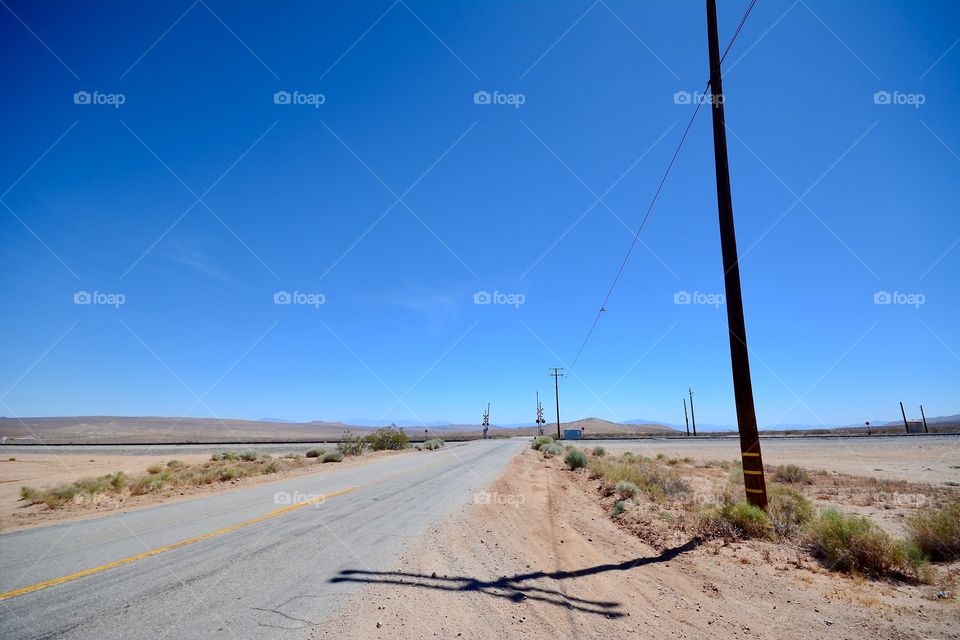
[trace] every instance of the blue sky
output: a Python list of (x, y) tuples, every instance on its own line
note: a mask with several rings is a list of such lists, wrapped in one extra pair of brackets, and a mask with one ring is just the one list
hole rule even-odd
[[(546, 367), (571, 365), (693, 108), (680, 92), (701, 91), (708, 76), (704, 3), (692, 2), (283, 2), (52, 3), (5, 0), (0, 15), (3, 84), (0, 231), (3, 297), (0, 413), (10, 416), (103, 414), (477, 422), (487, 401), (495, 423), (531, 422), (537, 389), (552, 420), (552, 383)], [(960, 6), (953, 2), (759, 1), (724, 66), (732, 183), (757, 410), (761, 424), (844, 424), (897, 419), (899, 401), (930, 416), (958, 413), (960, 228), (956, 195), (960, 186)], [(723, 292), (709, 110), (703, 109), (597, 329), (561, 388), (562, 418), (683, 420), (681, 398), (692, 385), (701, 423), (735, 423), (725, 312), (714, 296)], [(721, 41), (726, 43), (748, 2), (720, 2)], [(474, 304), (476, 292), (498, 292), (490, 304)], [(277, 292), (289, 292), (291, 304), (274, 304)], [(891, 304), (874, 304), (877, 292), (889, 292)]]

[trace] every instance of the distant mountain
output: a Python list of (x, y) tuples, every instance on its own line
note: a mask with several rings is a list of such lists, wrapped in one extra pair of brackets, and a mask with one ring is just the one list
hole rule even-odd
[(257, 420), (257, 422), (275, 423), (282, 424), (295, 424), (298, 422), (296, 421), (279, 418), (262, 418)]
[[(207, 418), (96, 416), (48, 417), (0, 418), (0, 439), (6, 438), (7, 444), (25, 443), (76, 444), (103, 444), (219, 442), (229, 443), (287, 441), (327, 441), (340, 439), (346, 430), (362, 437), (377, 428), (365, 420), (359, 425), (318, 420), (302, 423), (274, 419), (267, 421)], [(562, 429), (581, 428), (587, 437), (624, 437), (654, 435), (676, 435), (684, 433), (684, 427), (645, 420), (633, 420), (627, 423), (618, 423), (592, 417), (560, 424)], [(454, 440), (480, 437), (483, 431), (479, 425), (450, 424), (434, 422), (423, 424), (401, 420), (411, 440), (437, 435)], [(864, 429), (863, 425), (835, 428), (826, 428), (807, 425), (795, 428), (791, 425), (778, 425), (774, 427), (761, 427), (762, 432), (773, 432), (858, 433)], [(522, 424), (515, 426), (492, 425), (489, 435), (495, 437), (529, 436), (538, 433), (535, 426)], [(960, 430), (960, 415), (926, 418), (931, 432), (950, 432)], [(871, 422), (871, 428), (892, 433), (902, 430), (901, 421)], [(698, 424), (697, 433), (724, 431), (735, 432), (735, 427), (722, 425)], [(545, 433), (555, 433), (555, 422), (545, 425)]]
[(345, 421), (346, 424), (363, 425), (377, 427), (387, 426), (394, 424), (399, 427), (406, 427), (437, 428), (450, 426), (453, 424), (448, 421), (427, 421), (405, 420), (377, 419), (357, 418), (352, 418)]
[[(665, 426), (675, 430), (685, 432), (686, 428), (685, 424), (679, 424), (662, 421), (643, 419), (626, 420), (623, 424), (652, 424)], [(721, 425), (709, 423), (702, 423), (698, 421), (696, 425), (698, 432), (728, 431), (734, 430), (735, 431), (737, 427), (733, 425)]]

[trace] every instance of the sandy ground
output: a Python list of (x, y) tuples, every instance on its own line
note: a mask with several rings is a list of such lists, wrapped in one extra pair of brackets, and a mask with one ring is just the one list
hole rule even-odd
[(363, 456), (345, 458), (343, 462), (323, 464), (318, 463), (273, 474), (250, 477), (198, 487), (178, 487), (147, 495), (124, 497), (120, 500), (107, 497), (95, 504), (69, 504), (52, 510), (41, 504), (29, 505), (19, 499), (20, 486), (39, 488), (122, 471), (129, 475), (142, 475), (151, 464), (165, 464), (173, 458), (189, 465), (209, 461), (210, 454), (168, 455), (146, 455), (16, 454), (13, 461), (7, 455), (0, 459), (0, 531), (5, 532), (128, 511), (263, 483), (275, 482), (299, 475), (325, 473), (335, 469), (363, 464), (389, 456), (413, 454), (413, 449), (405, 452), (397, 451), (366, 452)]
[(674, 638), (770, 638), (775, 640), (817, 638), (960, 638), (960, 608), (956, 599), (937, 600), (937, 586), (917, 586), (866, 580), (828, 573), (793, 547), (764, 542), (679, 544), (659, 552), (637, 536), (620, 529), (598, 503), (596, 491), (584, 475), (561, 470), (556, 459), (546, 463), (529, 450), (512, 461), (504, 475), (453, 520), (439, 526), (404, 552), (390, 572), (370, 572), (361, 567), (342, 573), (338, 580), (366, 583), (364, 589), (341, 609), (339, 616), (314, 629), (312, 638)]
[[(853, 475), (936, 485), (942, 485), (946, 482), (960, 482), (960, 436), (924, 436), (923, 437), (827, 438), (792, 438), (762, 439), (761, 444), (764, 463), (768, 465), (795, 464), (814, 470), (824, 470)], [(735, 438), (696, 439), (677, 438), (673, 439), (630, 441), (584, 441), (582, 445), (589, 448), (599, 444), (616, 454), (629, 451), (653, 457), (659, 453), (675, 458), (689, 457), (696, 461), (715, 460), (731, 461), (739, 459), (739, 441)]]

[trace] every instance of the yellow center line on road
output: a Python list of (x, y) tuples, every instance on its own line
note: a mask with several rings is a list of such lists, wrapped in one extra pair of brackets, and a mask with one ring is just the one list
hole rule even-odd
[(211, 532), (180, 541), (139, 554), (91, 568), (61, 577), (17, 589), (0, 594), (0, 601), (27, 594), (46, 588), (71, 581), (151, 557), (201, 541), (232, 532), (244, 527), (268, 520), (273, 518), (356, 490), (361, 487), (349, 487), (300, 502), (275, 509), (261, 516)]
[(307, 500), (278, 508), (261, 516), (211, 532), (180, 541), (142, 553), (68, 575), (10, 591), (0, 594), (0, 602), (8, 599), (27, 594), (52, 586), (61, 584), (151, 557), (198, 542), (235, 531), (241, 528), (261, 522), (295, 511), (304, 507), (324, 502), (328, 499), (349, 493), (359, 489), (379, 485), (396, 478), (449, 462), (448, 460), (440, 459), (365, 485), (356, 486), (313, 497)]

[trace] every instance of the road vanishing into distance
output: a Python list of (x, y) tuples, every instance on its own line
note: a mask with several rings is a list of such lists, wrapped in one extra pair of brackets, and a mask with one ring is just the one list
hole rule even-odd
[(0, 638), (74, 638), (127, 639), (170, 637), (288, 638), (303, 635), (338, 608), (360, 585), (331, 581), (343, 570), (384, 570), (406, 543), (471, 500), (499, 475), (511, 457), (527, 446), (527, 439), (478, 441), (441, 450), (386, 458), (350, 468), (325, 470), (317, 474), (248, 487), (201, 498), (103, 517), (0, 535)]

